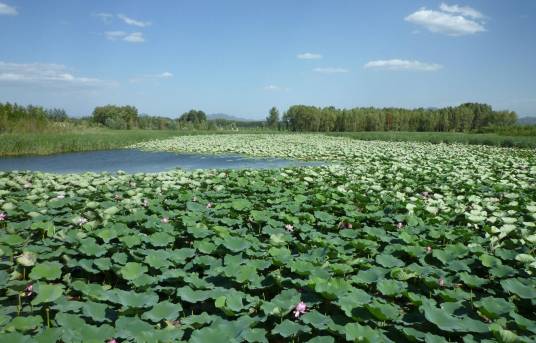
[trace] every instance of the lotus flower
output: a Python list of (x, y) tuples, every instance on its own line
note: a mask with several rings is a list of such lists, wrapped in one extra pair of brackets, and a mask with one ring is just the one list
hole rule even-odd
[(87, 223), (89, 221), (86, 218), (80, 217), (77, 222), (78, 225), (81, 226)]
[(32, 187), (32, 183), (30, 182), (28, 182), (24, 184), (24, 187), (27, 188), (31, 188)]
[(296, 306), (294, 311), (293, 311), (295, 319), (296, 318), (297, 318), (301, 315), (305, 313), (307, 309), (307, 305), (302, 301), (300, 301)]
[(285, 227), (286, 230), (290, 232), (293, 232), (294, 230), (294, 229), (293, 225), (289, 224), (286, 224)]
[(161, 223), (165, 224), (169, 223), (169, 219), (168, 217), (164, 217), (161, 219)]
[(206, 207), (208, 208), (212, 208), (213, 204), (210, 202), (208, 203), (207, 203)]
[(398, 222), (396, 226), (399, 230), (403, 228), (404, 224), (402, 222)]
[(429, 253), (433, 252), (432, 251), (432, 250), (431, 246), (427, 246), (426, 248), (426, 252)]
[(61, 199), (65, 198), (65, 195), (63, 194), (58, 194), (56, 197), (56, 199)]
[(444, 287), (445, 285), (445, 280), (443, 278), (439, 278), (438, 283), (440, 287)]
[(346, 225), (348, 229), (350, 229), (354, 226), (350, 223), (346, 223), (348, 224)]
[(4, 221), (6, 218), (7, 217), (5, 213), (4, 212), (0, 212), (0, 221)]
[(144, 207), (148, 207), (148, 200), (146, 199), (144, 199), (142, 205)]
[(33, 286), (34, 285), (30, 284), (25, 287), (24, 292), (25, 296), (31, 296), (33, 293)]
[(117, 341), (116, 340), (112, 338), (113, 339), (108, 340), (107, 343), (117, 343)]
[(115, 194), (114, 197), (115, 200), (120, 200), (121, 199), (121, 195), (117, 194)]

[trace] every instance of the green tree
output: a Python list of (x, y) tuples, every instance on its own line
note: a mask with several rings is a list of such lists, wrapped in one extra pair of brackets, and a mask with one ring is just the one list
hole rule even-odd
[(269, 114), (267, 118), (266, 119), (266, 126), (270, 128), (277, 128), (279, 120), (279, 112), (276, 107), (272, 107), (269, 112)]

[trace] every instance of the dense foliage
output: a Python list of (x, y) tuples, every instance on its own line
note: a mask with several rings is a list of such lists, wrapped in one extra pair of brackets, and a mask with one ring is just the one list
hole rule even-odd
[(19, 132), (37, 132), (44, 131), (51, 128), (59, 128), (66, 127), (65, 123), (68, 119), (66, 112), (62, 109), (55, 108), (51, 109), (46, 109), (39, 106), (21, 106), (16, 104), (4, 103), (0, 103), (0, 133)]
[(517, 120), (516, 112), (504, 111), (493, 111), (490, 105), (475, 103), (466, 103), (459, 106), (436, 109), (416, 109), (412, 110), (399, 108), (369, 108), (337, 109), (333, 107), (320, 108), (312, 106), (296, 105), (289, 108), (283, 118), (283, 123), (286, 128), (292, 131), (310, 131), (314, 132), (345, 131), (423, 131), (446, 132), (453, 131), (462, 132), (475, 131), (488, 126), (499, 126), (514, 125)]
[(533, 255), (536, 242), (536, 161), (533, 151), (469, 146), (414, 143), (367, 142), (319, 135), (206, 135), (142, 144), (143, 148), (203, 152), (244, 152), (251, 155), (339, 161), (325, 167), (264, 170), (172, 172), (153, 174), (104, 174), (58, 175), (34, 173), (0, 173), (0, 228), (0, 341), (11, 342), (101, 342), (113, 339), (119, 342), (187, 341), (192, 342), (304, 342), (477, 341), (530, 342), (536, 333), (536, 263)]

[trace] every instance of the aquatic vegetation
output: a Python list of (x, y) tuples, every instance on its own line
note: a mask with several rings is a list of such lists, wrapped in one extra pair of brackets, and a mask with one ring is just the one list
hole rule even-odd
[(145, 149), (215, 153), (227, 152), (339, 162), (320, 167), (290, 168), (275, 170), (220, 170), (176, 171), (153, 174), (87, 174), (0, 173), (0, 211), (5, 214), (0, 226), (0, 341), (130, 342), (253, 342), (418, 341), (475, 341), (530, 342), (536, 334), (536, 256), (536, 158), (533, 151), (471, 146), (410, 143), (368, 142), (318, 135), (223, 135), (186, 137), (142, 144)]

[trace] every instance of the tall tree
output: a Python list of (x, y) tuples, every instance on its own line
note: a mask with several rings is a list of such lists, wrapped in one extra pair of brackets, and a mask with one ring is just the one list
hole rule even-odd
[(266, 119), (266, 123), (267, 127), (272, 128), (277, 128), (279, 120), (279, 112), (276, 107), (272, 107), (269, 112), (269, 114), (267, 118)]

